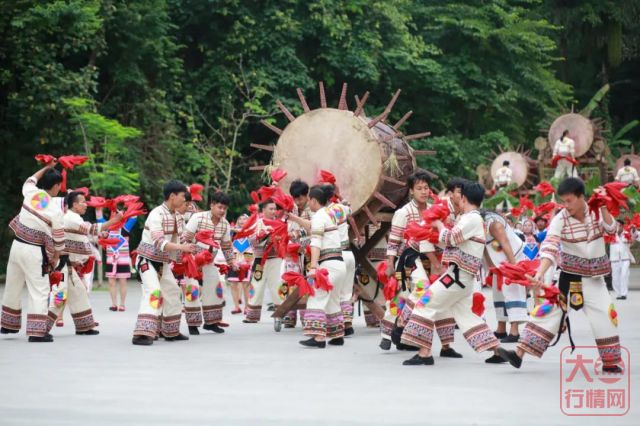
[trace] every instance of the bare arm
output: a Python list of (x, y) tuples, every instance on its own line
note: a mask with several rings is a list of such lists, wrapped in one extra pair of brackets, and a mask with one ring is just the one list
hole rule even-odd
[(493, 222), (490, 227), (489, 230), (491, 234), (498, 242), (502, 248), (507, 260), (510, 264), (515, 264), (517, 263), (509, 240), (505, 231), (505, 228), (503, 224), (497, 222)]

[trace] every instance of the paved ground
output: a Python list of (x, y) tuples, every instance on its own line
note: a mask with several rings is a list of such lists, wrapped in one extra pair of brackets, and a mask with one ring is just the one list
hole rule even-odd
[[(271, 319), (266, 317), (257, 325), (242, 324), (238, 316), (225, 315), (232, 325), (224, 335), (205, 334), (193, 337), (189, 342), (157, 342), (151, 347), (137, 347), (130, 344), (140, 289), (131, 281), (128, 309), (125, 313), (108, 312), (109, 298), (105, 291), (92, 292), (92, 301), (101, 334), (97, 336), (75, 336), (70, 316), (66, 318), (67, 326), (54, 329), (56, 341), (51, 344), (27, 344), (24, 334), (0, 337), (0, 424), (60, 425), (79, 424), (165, 424), (282, 425), (305, 424), (395, 425), (414, 424), (602, 424), (604, 419), (565, 417), (559, 410), (559, 356), (562, 345), (550, 349), (542, 360), (527, 359), (520, 371), (506, 365), (486, 365), (483, 361), (486, 356), (475, 354), (457, 331), (455, 348), (465, 355), (462, 360), (438, 359), (434, 367), (405, 367), (400, 363), (411, 355), (395, 351), (383, 352), (377, 348), (379, 337), (377, 331), (365, 328), (362, 317), (357, 319), (355, 336), (343, 347), (330, 347), (324, 350), (310, 350), (299, 347), (300, 329), (273, 332)], [(640, 350), (640, 292), (634, 290), (627, 301), (617, 303), (623, 345), (630, 349), (633, 367), (638, 365)], [(626, 416), (611, 419), (614, 424), (640, 424), (638, 370), (631, 370), (632, 394), (631, 410)], [(593, 344), (584, 315), (577, 314), (572, 322), (576, 343), (586, 345)], [(493, 326), (493, 312), (488, 310), (487, 319)]]

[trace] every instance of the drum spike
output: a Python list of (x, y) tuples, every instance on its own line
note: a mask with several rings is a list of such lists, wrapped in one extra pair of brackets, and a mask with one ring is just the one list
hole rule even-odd
[(427, 137), (431, 135), (431, 132), (422, 132), (424, 133), (419, 133), (406, 136), (405, 135), (405, 140), (408, 141), (420, 139)]
[(367, 216), (374, 226), (379, 226), (378, 222), (375, 217), (367, 206), (365, 205), (363, 208), (363, 210)]
[(266, 127), (268, 128), (277, 134), (280, 135), (283, 133), (283, 130), (271, 124), (264, 120), (259, 121)]
[(433, 150), (414, 150), (414, 155), (417, 156), (427, 156), (436, 155), (437, 153), (437, 151)]
[(357, 239), (361, 239), (361, 235), (358, 228), (353, 216), (350, 215), (348, 218), (348, 221)]
[(340, 110), (344, 110), (348, 109), (346, 97), (347, 95), (347, 83), (343, 83), (342, 90), (339, 101), (338, 108)]
[(273, 152), (275, 148), (273, 145), (266, 145), (260, 144), (250, 143), (250, 147), (262, 150)]
[(297, 93), (301, 104), (305, 113), (308, 112), (310, 112), (310, 109), (308, 105), (301, 89), (299, 88), (297, 88)]
[(392, 126), (396, 130), (405, 123), (408, 118), (414, 113), (412, 112), (414, 111), (410, 110), (397, 122)]
[(321, 108), (327, 108), (326, 97), (325, 93), (324, 84), (321, 80), (319, 83), (320, 100)]
[(375, 191), (373, 195), (380, 201), (384, 204), (393, 209), (396, 209), (397, 207), (396, 205), (378, 191)]
[(401, 135), (402, 133), (398, 131), (395, 132), (387, 135), (383, 137), (383, 142), (387, 142)]
[(385, 181), (395, 184), (399, 186), (406, 186), (406, 183), (402, 181), (396, 179), (392, 177), (382, 175), (382, 179)]
[(261, 171), (265, 170), (268, 166), (269, 165), (258, 165), (256, 166), (251, 166), (250, 165), (249, 170), (254, 171)]
[(357, 116), (364, 112), (364, 106), (369, 96), (369, 92), (367, 90), (360, 101), (358, 98), (356, 94), (356, 100), (357, 106), (355, 112), (354, 110), (354, 115)]
[(388, 116), (392, 110), (401, 92), (401, 89), (398, 89), (394, 94), (388, 105), (382, 113), (368, 123), (368, 128), (372, 128), (378, 123), (385, 120)]
[(280, 100), (276, 100), (276, 103), (279, 109), (280, 109), (290, 122), (292, 122), (294, 121), (296, 117), (290, 112)]

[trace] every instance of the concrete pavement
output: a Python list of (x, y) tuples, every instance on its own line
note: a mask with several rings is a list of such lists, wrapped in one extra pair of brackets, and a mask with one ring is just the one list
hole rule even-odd
[[(129, 284), (128, 310), (124, 313), (108, 311), (109, 297), (106, 291), (94, 291), (91, 296), (100, 336), (76, 336), (68, 312), (63, 328), (54, 328), (55, 343), (29, 345), (24, 334), (0, 336), (0, 425), (65, 425), (84, 424), (171, 425), (191, 424), (254, 425), (340, 424), (358, 425), (492, 424), (601, 424), (605, 421), (616, 424), (638, 424), (640, 420), (638, 401), (640, 338), (640, 292), (632, 291), (628, 300), (617, 302), (622, 343), (631, 351), (631, 410), (626, 416), (614, 418), (568, 417), (559, 412), (559, 357), (561, 349), (569, 343), (566, 337), (540, 360), (527, 358), (520, 371), (506, 365), (485, 365), (486, 354), (475, 354), (457, 330), (454, 347), (464, 355), (464, 359), (437, 359), (433, 367), (407, 367), (400, 364), (413, 353), (380, 350), (378, 330), (366, 329), (362, 316), (356, 319), (356, 335), (348, 339), (345, 346), (317, 350), (303, 349), (297, 342), (301, 337), (300, 328), (275, 333), (267, 311), (259, 324), (242, 324), (240, 316), (229, 314), (229, 305), (225, 309), (225, 318), (232, 325), (223, 336), (204, 331), (187, 342), (157, 342), (151, 347), (135, 347), (130, 342), (140, 295), (139, 286), (133, 281)], [(574, 339), (578, 345), (593, 345), (589, 326), (583, 314), (574, 312), (571, 317)], [(487, 321), (494, 326), (490, 292), (486, 291)]]

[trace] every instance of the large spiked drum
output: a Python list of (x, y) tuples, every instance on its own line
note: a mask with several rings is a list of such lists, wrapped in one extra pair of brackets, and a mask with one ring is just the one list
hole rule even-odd
[(548, 133), (548, 141), (552, 150), (555, 143), (562, 135), (565, 130), (569, 130), (569, 137), (575, 141), (575, 158), (580, 157), (587, 153), (591, 147), (594, 140), (595, 130), (593, 122), (581, 114), (574, 113), (570, 113), (559, 116), (552, 124)]
[(278, 106), (289, 121), (284, 130), (267, 123), (263, 123), (280, 136), (274, 149), (271, 167), (285, 170), (288, 176), (278, 184), (287, 191), (293, 179), (301, 179), (311, 184), (318, 183), (320, 170), (327, 170), (334, 174), (340, 194), (350, 202), (354, 215), (351, 221), (352, 228), (357, 234), (368, 222), (379, 223), (375, 214), (385, 207), (394, 209), (406, 200), (407, 192), (405, 180), (416, 168), (415, 155), (432, 153), (425, 151), (415, 151), (409, 146), (408, 141), (425, 137), (428, 133), (405, 136), (398, 130), (412, 112), (410, 112), (393, 125), (384, 123), (401, 91), (396, 92), (383, 112), (375, 118), (367, 118), (363, 108), (368, 96), (368, 92), (360, 99), (356, 97), (356, 106), (353, 111), (347, 109), (347, 85), (343, 84), (342, 93), (337, 108), (327, 107), (323, 83), (319, 83), (321, 108), (311, 110), (299, 88), (298, 93), (304, 113), (296, 117), (279, 101)]
[(513, 151), (506, 151), (498, 155), (492, 163), (490, 171), (492, 179), (494, 178), (498, 169), (502, 166), (504, 161), (509, 161), (509, 167), (512, 171), (512, 183), (516, 183), (518, 187), (523, 186), (527, 181), (529, 174), (529, 164), (530, 160), (522, 153)]

